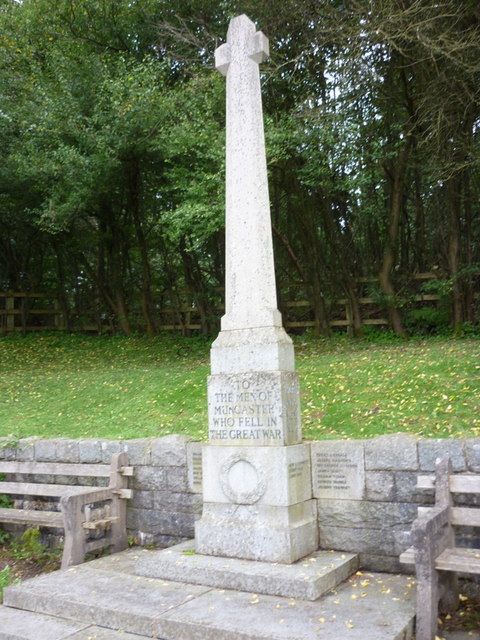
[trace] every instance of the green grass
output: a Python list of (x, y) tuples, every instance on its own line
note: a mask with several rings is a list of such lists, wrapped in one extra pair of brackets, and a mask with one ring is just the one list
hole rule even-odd
[[(209, 342), (164, 334), (152, 340), (144, 337), (122, 338), (51, 335), (0, 338), (0, 436), (26, 437), (133, 438), (185, 433), (204, 440), (207, 434), (206, 379), (209, 372)], [(474, 437), (480, 435), (480, 339), (407, 341), (396, 340), (378, 344), (339, 337), (331, 341), (319, 340), (306, 336), (295, 340), (302, 395), (303, 434), (307, 438), (360, 438), (398, 431), (410, 432), (426, 437)]]

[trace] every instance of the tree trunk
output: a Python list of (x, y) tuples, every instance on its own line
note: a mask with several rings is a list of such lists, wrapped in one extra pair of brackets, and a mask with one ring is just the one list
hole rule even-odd
[(133, 158), (125, 161), (125, 167), (127, 182), (127, 197), (128, 207), (133, 219), (140, 256), (142, 277), (141, 292), (141, 299), (142, 313), (146, 324), (147, 336), (152, 337), (157, 333), (151, 284), (152, 279), (148, 251), (147, 242), (141, 212), (141, 201), (140, 197), (141, 189), (141, 176), (137, 158)]
[(450, 276), (452, 281), (453, 313), (452, 322), (454, 335), (458, 335), (461, 333), (463, 321), (461, 283), (459, 278), (460, 228), (460, 216), (461, 202), (459, 189), (460, 185), (457, 177), (451, 177), (446, 184), (446, 191), (447, 195), (449, 223), (448, 232), (448, 263)]
[(386, 297), (387, 311), (390, 323), (396, 334), (406, 336), (406, 332), (403, 326), (401, 312), (395, 300), (395, 291), (391, 277), (391, 273), (395, 263), (398, 242), (399, 228), (403, 210), (404, 181), (408, 158), (413, 139), (408, 136), (403, 147), (398, 156), (395, 165), (391, 167), (385, 166), (387, 176), (390, 180), (390, 196), (388, 229), (384, 247), (382, 263), (379, 273), (379, 283), (382, 291)]

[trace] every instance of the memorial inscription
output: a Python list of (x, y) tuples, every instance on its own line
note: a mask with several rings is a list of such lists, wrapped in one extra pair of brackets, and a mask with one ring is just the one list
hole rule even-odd
[(296, 443), (300, 441), (300, 413), (298, 395), (298, 385), (295, 375), (290, 372), (271, 372), (267, 373), (253, 373), (214, 377), (210, 377), (208, 394), (209, 404), (209, 442), (217, 444), (225, 444), (229, 443), (263, 445), (267, 443), (274, 444)]
[(192, 454), (193, 470), (193, 484), (201, 487), (203, 478), (202, 463), (202, 456), (201, 452)]
[(363, 498), (365, 478), (363, 451), (352, 447), (347, 442), (339, 446), (337, 442), (332, 447), (327, 443), (318, 443), (313, 445), (314, 489), (315, 496), (320, 498), (359, 499)]

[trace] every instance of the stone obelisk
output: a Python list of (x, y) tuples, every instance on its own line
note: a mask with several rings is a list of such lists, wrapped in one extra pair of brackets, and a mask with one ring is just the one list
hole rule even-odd
[(268, 54), (268, 41), (247, 16), (242, 15), (230, 21), (226, 42), (215, 51), (216, 67), (227, 78), (226, 199), (226, 312), (221, 321), (221, 330), (211, 349), (211, 374), (208, 380), (209, 443), (203, 447), (203, 515), (196, 525), (196, 548), (199, 553), (276, 562), (290, 563), (316, 550), (318, 544), (315, 505), (312, 495), (309, 450), (301, 441), (301, 428), (298, 377), (295, 372), (293, 343), (283, 329), (277, 304), (261, 96), (259, 66)]

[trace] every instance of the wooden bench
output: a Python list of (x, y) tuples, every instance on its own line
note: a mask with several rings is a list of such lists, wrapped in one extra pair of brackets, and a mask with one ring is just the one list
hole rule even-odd
[[(65, 569), (72, 565), (82, 563), (87, 553), (110, 547), (116, 552), (127, 548), (126, 517), (126, 501), (133, 493), (127, 488), (128, 477), (133, 475), (133, 467), (127, 466), (127, 453), (113, 454), (110, 464), (0, 461), (0, 477), (6, 477), (0, 484), (0, 493), (15, 496), (17, 504), (21, 495), (28, 508), (0, 508), (0, 522), (19, 525), (30, 525), (34, 527), (50, 527), (64, 530), (64, 547), (61, 568)], [(54, 507), (44, 511), (46, 498)], [(85, 485), (79, 484), (82, 478)]]
[(459, 599), (458, 582), (458, 573), (480, 574), (480, 549), (462, 548), (455, 545), (455, 526), (480, 527), (480, 507), (454, 506), (453, 494), (480, 494), (480, 476), (473, 474), (453, 474), (450, 459), (437, 460), (435, 475), (419, 476), (417, 482), (417, 489), (435, 489), (435, 507), (419, 507), (419, 514), (412, 526), (412, 538), (413, 546), (400, 555), (400, 562), (407, 564), (415, 564), (417, 583), (416, 640), (434, 640), (437, 629), (438, 610), (447, 613), (457, 609)]

